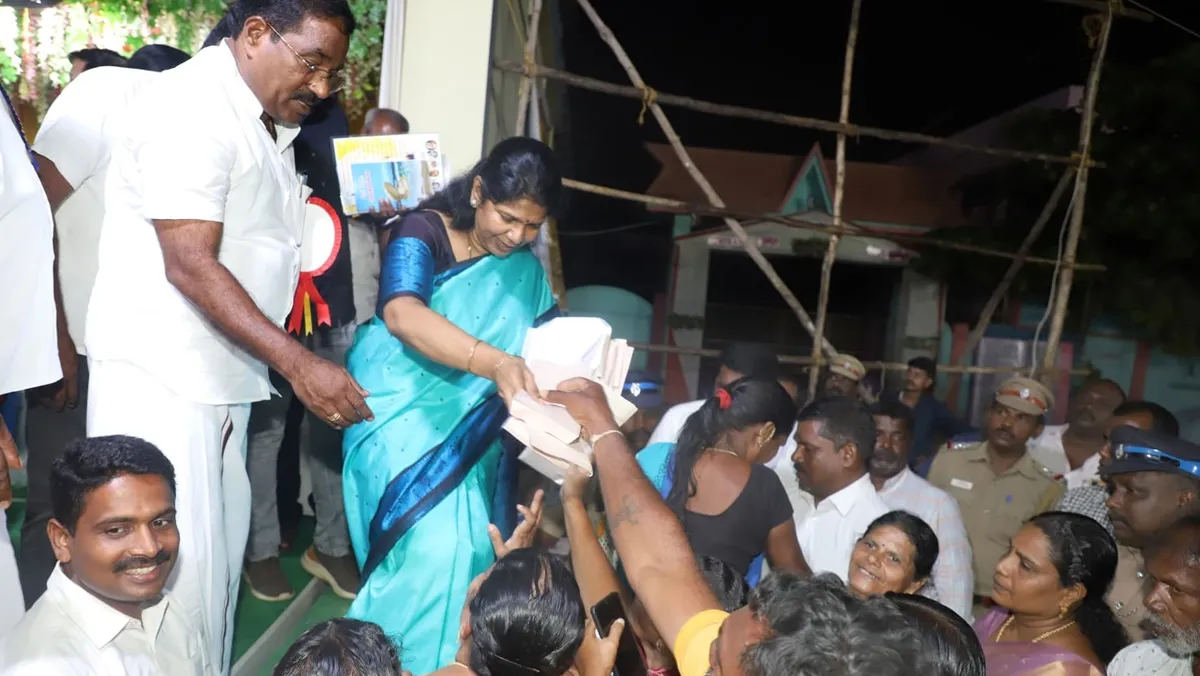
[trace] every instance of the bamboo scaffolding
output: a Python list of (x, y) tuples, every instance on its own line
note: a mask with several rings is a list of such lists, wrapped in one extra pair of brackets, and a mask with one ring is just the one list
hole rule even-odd
[(1034, 224), (1018, 249), (1014, 259), (985, 305), (975, 326), (969, 335), (965, 348), (956, 363), (960, 364), (973, 352), (985, 333), (996, 310), (1010, 287), (1033, 245), (1039, 237), (1055, 212), (1074, 176), (1075, 170), (1068, 167), (1059, 180)]
[(1113, 7), (1113, 4), (1104, 0), (1046, 0), (1054, 3), (1074, 6), (1089, 9), (1098, 12), (1113, 11), (1114, 15), (1124, 17), (1135, 19), (1145, 22), (1149, 22), (1154, 19), (1154, 15), (1143, 11), (1126, 8), (1122, 6)]
[[(697, 168), (661, 107), (656, 101), (652, 90), (648, 88), (621, 45), (588, 0), (576, 0), (597, 30), (601, 38), (610, 48), (627, 73), (631, 81), (642, 94), (643, 105), (651, 111), (686, 170), (705, 194), (710, 203), (717, 208), (724, 209), (725, 205), (701, 171)], [(726, 215), (724, 222), (741, 242), (747, 253), (763, 272), (796, 315), (801, 323), (827, 353), (832, 354), (836, 351), (829, 342), (817, 334), (813, 321), (799, 301), (783, 281), (738, 221)]]
[[(698, 215), (736, 218), (751, 224), (758, 222), (774, 222), (823, 233), (832, 234), (875, 237), (1007, 259), (1017, 259), (1016, 254), (996, 249), (962, 243), (944, 241), (923, 236), (844, 225), (839, 229), (834, 229), (832, 225), (800, 214), (751, 213), (704, 205), (601, 186), (564, 177), (562, 185), (576, 190)], [(1091, 263), (1075, 263), (1073, 269), (1089, 272), (1104, 272), (1107, 266)], [(1057, 260), (1027, 255), (1024, 262), (1042, 265), (1055, 265)]]
[[(1065, 249), (1062, 257), (1063, 262), (1054, 299), (1050, 330), (1047, 340), (1043, 364), (1043, 372), (1056, 363), (1059, 344), (1061, 340), (1075, 270), (1073, 266), (1075, 262), (1083, 221), (1088, 175), (1088, 168), (1085, 161), (1077, 173)], [(1088, 79), (1080, 125), (1079, 156), (1085, 159), (1091, 155), (1091, 141), (1099, 82), (1112, 28), (1116, 0), (1111, 0), (1102, 24)]]
[[(524, 62), (528, 64), (535, 64), (537, 43), (542, 7), (542, 0), (532, 0), (532, 7), (529, 19), (524, 50)], [(527, 130), (527, 119), (534, 79), (525, 75), (521, 78), (518, 96), (518, 111), (514, 134), (518, 136), (524, 135)]]
[[(689, 356), (714, 358), (720, 356), (720, 350), (653, 344), (631, 343), (632, 348), (648, 352)], [(971, 374), (1001, 374), (1026, 372), (1028, 368), (1019, 366), (988, 366), (938, 365), (938, 373)], [(811, 356), (789, 355), (780, 355), (779, 363), (812, 367), (811, 366), (825, 363), (824, 357), (814, 360)], [(903, 371), (908, 368), (907, 363), (878, 361), (864, 361), (862, 365), (869, 370), (894, 371)], [(1074, 375), (1088, 375), (1094, 372), (1090, 369), (1072, 369), (1060, 371)], [(1059, 372), (1057, 368), (1051, 372)]]
[[(1001, 148), (963, 142), (927, 134), (846, 124), (807, 117), (760, 110), (743, 106), (720, 104), (654, 90), (642, 84), (636, 86), (620, 85), (536, 64), (525, 64), (504, 60), (497, 60), (492, 65), (497, 70), (522, 74), (535, 78), (559, 81), (575, 87), (645, 102), (652, 95), (654, 103), (669, 105), (725, 117), (755, 120), (789, 126), (843, 134), (854, 137), (866, 137), (910, 143), (945, 147), (1015, 160), (1041, 162), (1078, 166), (1081, 160), (1075, 155), (1063, 156), (1040, 152)], [(1090, 160), (1090, 167), (1103, 168), (1105, 163)]]
[[(843, 77), (841, 85), (839, 124), (846, 127), (849, 123), (849, 110), (853, 76), (853, 66), (863, 0), (853, 0), (852, 4), (845, 52)], [(835, 232), (830, 236), (822, 264), (816, 323), (816, 334), (819, 338), (824, 336), (831, 282), (832, 268), (836, 258), (840, 235)], [(836, 142), (835, 181), (833, 208), (833, 227), (840, 230), (843, 226), (842, 215), (845, 189), (846, 157), (846, 134), (838, 133)], [(820, 368), (811, 368), (809, 374), (808, 392), (810, 400), (815, 398), (820, 372)], [(819, 341), (814, 341), (810, 356), (815, 360), (819, 360), (821, 353)]]
[[(544, 225), (550, 270), (548, 275), (553, 295), (560, 310), (567, 311), (567, 298), (556, 220), (550, 217)], [(523, 136), (528, 132), (528, 114), (531, 106), (541, 106), (541, 97), (533, 78), (522, 76), (518, 96), (518, 112), (514, 135)], [(542, 0), (533, 0), (527, 26), (526, 40), (524, 48), (524, 59), (526, 63), (535, 63), (541, 13), (543, 4)]]

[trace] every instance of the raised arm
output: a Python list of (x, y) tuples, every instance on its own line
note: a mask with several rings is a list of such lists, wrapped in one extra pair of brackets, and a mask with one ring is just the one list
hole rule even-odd
[(584, 490), (589, 479), (577, 470), (571, 470), (563, 483), (561, 494), (565, 525), (570, 548), (571, 562), (585, 607), (591, 607), (612, 593), (620, 591), (620, 583), (596, 536), (583, 499)]
[(608, 517), (608, 524), (629, 581), (666, 643), (673, 646), (680, 631), (689, 619), (706, 610), (720, 610), (721, 606), (699, 572), (681, 524), (643, 473), (625, 439), (619, 432), (601, 386), (588, 380), (576, 379), (560, 384), (560, 390), (546, 395), (551, 402), (565, 406), (593, 438), (603, 435), (594, 445), (594, 458)]

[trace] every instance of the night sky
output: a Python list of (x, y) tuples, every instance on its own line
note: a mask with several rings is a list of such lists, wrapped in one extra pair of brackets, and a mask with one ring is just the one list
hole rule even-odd
[[(1091, 56), (1081, 24), (1089, 10), (1038, 0), (965, 1), (960, 0), (864, 0), (855, 64), (850, 119), (856, 123), (945, 136), (1068, 84), (1083, 84)], [(811, 2), (731, 2), (727, 0), (608, 0), (594, 3), (649, 85), (659, 90), (714, 101), (833, 120), (837, 119), (850, 0)], [(670, 257), (670, 219), (646, 211), (638, 205), (572, 192), (569, 213), (561, 225), (567, 285), (608, 284), (625, 287), (648, 298), (664, 289)], [(560, 140), (570, 177), (643, 193), (653, 180), (659, 166), (643, 148), (643, 143), (666, 141), (651, 115), (638, 127), (639, 102), (571, 88), (567, 101), (568, 126)], [(834, 135), (664, 107), (685, 145), (803, 155), (817, 140), (832, 157)], [(562, 0), (564, 58), (567, 71), (627, 85), (627, 76), (574, 1)], [(1190, 44), (1198, 39), (1160, 20), (1147, 24), (1126, 18), (1115, 23), (1108, 59), (1135, 64)], [(889, 142), (850, 140), (848, 159), (886, 162), (914, 148)], [(1200, 4), (1192, 0), (1146, 0), (1143, 4), (1193, 29), (1200, 30)], [(582, 235), (649, 221), (656, 224), (603, 235)]]

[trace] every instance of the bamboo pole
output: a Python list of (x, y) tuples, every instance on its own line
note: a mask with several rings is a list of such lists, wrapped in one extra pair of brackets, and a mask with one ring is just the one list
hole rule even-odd
[[(839, 124), (846, 127), (849, 123), (849, 110), (853, 76), (853, 66), (861, 12), (862, 0), (852, 0), (848, 34), (845, 50), (843, 78), (841, 88)], [(832, 268), (835, 262), (840, 235), (836, 233), (831, 234), (822, 264), (816, 323), (816, 336), (824, 336), (831, 282)], [(833, 210), (833, 227), (839, 230), (842, 226), (842, 215), (845, 187), (846, 157), (846, 135), (839, 132), (836, 143), (836, 165)], [(810, 368), (808, 390), (810, 400), (815, 398), (820, 372), (818, 368)], [(814, 341), (811, 355), (815, 363), (821, 356), (819, 341)]]
[[(524, 63), (529, 64), (535, 64), (535, 59), (538, 33), (542, 8), (542, 0), (532, 0), (532, 7), (529, 20), (524, 49)], [(518, 112), (514, 135), (521, 136), (526, 134), (527, 117), (531, 99), (531, 92), (534, 79), (524, 74), (520, 82), (518, 96)]]
[[(733, 105), (715, 103), (653, 90), (655, 102), (719, 116), (753, 120), (834, 133), (841, 133), (854, 137), (866, 137), (910, 143), (944, 147), (1021, 161), (1050, 163), (1078, 166), (1082, 160), (1075, 156), (1063, 156), (1047, 153), (986, 146), (920, 133), (854, 125)], [(649, 89), (642, 83), (637, 86), (620, 85), (536, 64), (524, 64), (499, 59), (492, 64), (495, 69), (507, 72), (520, 73), (536, 78), (559, 81), (575, 87), (641, 101), (646, 100)], [(1103, 168), (1106, 164), (1089, 159), (1092, 167)]]
[[(721, 354), (719, 350), (666, 345), (631, 343), (630, 346), (637, 350), (649, 352), (701, 357), (717, 357)], [(938, 365), (938, 373), (977, 374), (1002, 374), (1027, 372), (1027, 367), (1019, 366), (984, 366)], [(869, 370), (894, 371), (905, 371), (908, 367), (906, 363), (877, 361), (863, 361), (864, 367)], [(803, 366), (811, 366), (822, 360), (815, 360), (809, 355), (780, 355), (779, 363)], [(1070, 369), (1069, 373), (1073, 375), (1087, 375), (1094, 372), (1090, 369)]]
[[(627, 73), (631, 81), (643, 94), (643, 103), (653, 114), (684, 167), (706, 196), (713, 206), (723, 209), (726, 205), (693, 162), (669, 120), (655, 99), (653, 91), (648, 88), (623, 48), (588, 0), (576, 0), (596, 28), (601, 38), (610, 48)], [(783, 281), (740, 224), (731, 217), (725, 217), (724, 222), (741, 242), (749, 256), (760, 268), (796, 315), (805, 329), (814, 336), (814, 340), (822, 344), (825, 351), (831, 355), (835, 352), (833, 346), (822, 337), (817, 336), (813, 321), (799, 301)]]
[[(671, 210), (706, 216), (728, 217), (740, 219), (752, 224), (756, 222), (774, 222), (822, 233), (877, 237), (896, 241), (1014, 260), (1017, 256), (1010, 252), (969, 244), (945, 241), (918, 235), (879, 230), (844, 224), (840, 229), (836, 229), (830, 224), (799, 214), (751, 213), (626, 191), (567, 178), (563, 178), (563, 185), (578, 191), (631, 201)], [(1107, 270), (1105, 265), (1091, 263), (1077, 263), (1072, 266), (1078, 271), (1101, 272)], [(1027, 255), (1024, 262), (1042, 265), (1055, 265), (1057, 260)]]
[(1074, 6), (1093, 10), (1098, 12), (1113, 11), (1114, 15), (1124, 17), (1136, 19), (1145, 22), (1149, 22), (1153, 20), (1154, 16), (1147, 12), (1131, 9), (1121, 6), (1113, 7), (1111, 3), (1104, 0), (1046, 0), (1054, 3)]
[(957, 361), (960, 364), (971, 355), (983, 336), (998, 306), (1010, 287), (1033, 245), (1044, 230), (1071, 182), (1075, 172), (1073, 168), (1067, 168), (1061, 177), (1052, 192), (1042, 211), (1017, 251), (1014, 259), (985, 305), (975, 326), (969, 335), (965, 348)]
[[(1074, 265), (1083, 222), (1088, 172), (1087, 164), (1083, 161), (1076, 177), (1075, 189), (1072, 199), (1072, 209), (1063, 258), (1063, 268), (1060, 273), (1043, 363), (1044, 372), (1055, 365), (1063, 330), (1075, 270)], [(1110, 37), (1113, 20), (1113, 4), (1110, 4), (1101, 26), (1097, 45), (1088, 79), (1080, 126), (1079, 155), (1084, 160), (1090, 156), (1091, 142), (1100, 77)]]

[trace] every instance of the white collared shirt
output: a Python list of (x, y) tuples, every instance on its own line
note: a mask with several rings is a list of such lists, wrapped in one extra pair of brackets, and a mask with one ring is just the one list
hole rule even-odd
[(931, 582), (921, 593), (939, 601), (970, 622), (972, 616), (974, 581), (972, 552), (957, 500), (906, 468), (886, 481), (878, 493), (890, 509), (907, 511), (921, 518), (934, 532), (938, 539), (939, 551), (931, 576)]
[(145, 609), (140, 620), (119, 612), (70, 579), (57, 566), (48, 581), (46, 591), (11, 632), (0, 643), (0, 675), (9, 676), (204, 676), (218, 672), (208, 666), (207, 653), (201, 644), (199, 631), (191, 626), (185, 614), (173, 604), (169, 595), (155, 605)]
[(278, 140), (273, 140), (260, 118), (264, 108), (241, 76), (228, 42), (205, 48), (185, 64), (160, 74), (158, 81), (134, 102), (125, 139), (113, 146), (105, 197), (106, 210), (100, 241), (98, 273), (88, 311), (86, 341), (90, 359), (123, 361), (141, 368), (178, 395), (199, 404), (224, 405), (266, 400), (271, 394), (267, 366), (225, 335), (166, 279), (163, 257), (153, 220), (199, 220), (223, 223), (218, 258), (271, 321), (281, 326), (291, 308), (298, 279), (306, 190), (296, 174), (291, 145), (299, 128), (276, 125)]
[[(666, 411), (655, 428), (648, 441), (647, 446), (657, 443), (677, 443), (681, 432), (688, 419), (702, 407), (707, 399), (701, 399), (675, 405)], [(790, 457), (794, 454), (796, 447), (795, 433), (798, 423), (792, 429), (777, 454), (764, 465), (783, 475), (779, 470), (780, 467), (791, 467)]]
[(1107, 672), (1108, 676), (1193, 676), (1193, 657), (1175, 657), (1167, 653), (1158, 641), (1150, 640), (1134, 643), (1121, 650), (1110, 663)]
[(801, 522), (797, 524), (798, 539), (807, 563), (814, 573), (829, 572), (837, 574), (843, 581), (847, 581), (851, 554), (855, 545), (873, 521), (890, 510), (877, 493), (868, 474), (864, 475), (857, 480), (817, 504), (812, 512)]
[(1099, 453), (1094, 454), (1078, 467), (1071, 470), (1062, 439), (1063, 435), (1070, 425), (1048, 425), (1044, 427), (1042, 434), (1028, 442), (1029, 452), (1032, 457), (1056, 475), (1061, 475), (1065, 481), (1068, 490), (1091, 484), (1099, 477)]
[(59, 261), (58, 270), (65, 315), (69, 332), (79, 354), (86, 354), (84, 336), (86, 312), (96, 274), (100, 231), (104, 216), (104, 194), (112, 142), (120, 137), (121, 125), (128, 119), (130, 103), (140, 91), (159, 77), (158, 72), (122, 67), (102, 67), (89, 70), (70, 83), (52, 103), (40, 125), (33, 147), (37, 153), (53, 162), (58, 171), (74, 190), (55, 211)]
[(59, 380), (62, 375), (57, 353), (57, 326), (53, 285), (53, 222), (48, 202), (14, 118), (7, 105), (0, 98), (0, 268), (5, 288), (0, 305), (0, 395), (44, 385)]

